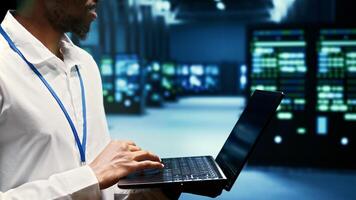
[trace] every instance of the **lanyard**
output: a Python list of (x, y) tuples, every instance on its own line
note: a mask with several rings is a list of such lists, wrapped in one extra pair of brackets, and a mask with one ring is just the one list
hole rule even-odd
[(28, 61), (19, 49), (18, 49), (10, 38), (1, 26), (0, 27), (0, 33), (5, 39), (8, 43), (12, 50), (14, 50), (28, 65), (32, 70), (39, 78), (46, 87), (58, 104), (65, 116), (70, 126), (78, 148), (80, 154), (81, 164), (85, 166), (86, 159), (85, 155), (86, 147), (87, 131), (86, 108), (85, 93), (83, 81), (80, 72), (77, 65), (76, 67), (75, 65), (80, 82), (81, 91), (82, 99), (83, 121), (83, 134), (82, 143), (80, 140), (75, 126), (71, 118), (59, 97), (58, 96), (50, 85), (42, 75), (36, 68), (33, 64)]

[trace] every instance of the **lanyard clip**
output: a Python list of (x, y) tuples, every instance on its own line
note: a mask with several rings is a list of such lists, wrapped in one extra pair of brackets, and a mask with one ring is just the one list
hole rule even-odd
[(86, 164), (85, 160), (84, 162), (83, 160), (81, 163), (81, 166), (85, 166)]

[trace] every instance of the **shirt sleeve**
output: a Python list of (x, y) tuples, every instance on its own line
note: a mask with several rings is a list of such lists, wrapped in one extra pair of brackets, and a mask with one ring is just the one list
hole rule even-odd
[(52, 175), (46, 180), (42, 180), (30, 182), (4, 192), (0, 192), (0, 200), (6, 200), (25, 199), (34, 200), (57, 199), (61, 199), (92, 200), (101, 199), (101, 194), (98, 182), (96, 177), (94, 173), (89, 166), (84, 166), (75, 169)]
[(3, 111), (4, 97), (2, 86), (2, 85), (1, 76), (0, 79), (0, 117)]
[(3, 102), (3, 96), (1, 91), (1, 87), (0, 90), (0, 116), (2, 112)]
[[(1, 117), (8, 106), (7, 104), (6, 106), (6, 102), (7, 90), (6, 92), (5, 88), (2, 77), (1, 78), (2, 73), (1, 75), (2, 72), (0, 70), (0, 117)], [(1, 61), (0, 63), (1, 65)]]

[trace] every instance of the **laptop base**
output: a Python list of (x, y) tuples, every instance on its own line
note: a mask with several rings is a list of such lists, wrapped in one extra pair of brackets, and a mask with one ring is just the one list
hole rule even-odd
[(138, 172), (134, 173), (122, 179), (118, 183), (118, 187), (123, 189), (146, 188), (151, 188), (158, 187), (163, 188), (167, 187), (184, 188), (196, 188), (200, 186), (203, 187), (210, 185), (214, 185), (215, 187), (219, 185), (223, 186), (226, 185), (226, 178), (222, 171), (211, 156), (198, 156), (194, 157), (166, 158), (161, 159), (166, 168), (162, 169), (145, 170)]

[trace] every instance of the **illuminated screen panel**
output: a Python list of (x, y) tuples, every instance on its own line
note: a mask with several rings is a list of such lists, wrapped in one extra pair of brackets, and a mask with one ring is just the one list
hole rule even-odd
[(163, 68), (162, 73), (163, 73), (162, 82), (163, 89), (165, 90), (164, 93), (164, 94), (166, 97), (170, 96), (174, 89), (175, 68), (174, 64), (170, 63), (164, 63), (162, 67)]
[(318, 64), (317, 73), (317, 108), (316, 133), (320, 135), (326, 135), (331, 134), (337, 137), (338, 143), (343, 146), (347, 146), (350, 140), (349, 136), (353, 135), (353, 133), (356, 127), (356, 29), (320, 29), (317, 45)]
[(278, 134), (286, 134), (295, 133), (301, 135), (308, 133), (305, 117), (304, 119), (303, 113), (307, 102), (306, 97), (306, 74), (308, 70), (306, 63), (306, 46), (305, 35), (303, 30), (295, 29), (297, 30), (257, 30), (252, 33), (252, 40), (250, 41), (251, 65), (251, 70), (250, 74), (251, 80), (251, 92), (256, 89), (276, 91), (283, 91), (286, 95), (279, 108), (277, 114), (277, 118), (280, 122), (281, 126), (288, 127), (283, 131), (289, 133), (276, 132), (276, 138), (282, 138), (284, 137)]
[(146, 102), (148, 106), (151, 106), (158, 107), (162, 106), (163, 100), (162, 87), (161, 83), (162, 75), (161, 70), (161, 66), (159, 62), (154, 61), (149, 63), (146, 67), (146, 81), (145, 85), (146, 95)]
[(220, 67), (217, 65), (206, 65), (205, 68), (205, 73), (204, 88), (207, 92), (211, 93), (216, 92), (220, 89)]
[(200, 64), (193, 64), (195, 65), (190, 65), (189, 70), (189, 84), (188, 86), (190, 91), (196, 92), (200, 92), (204, 90), (204, 84), (203, 86), (204, 80), (204, 75), (205, 77), (204, 70), (204, 66)]
[(164, 63), (162, 67), (163, 67), (163, 74), (166, 76), (175, 76), (175, 70), (176, 72), (175, 68), (175, 65), (172, 63)]
[(128, 92), (128, 82), (126, 74), (127, 74), (128, 68), (129, 63), (130, 65), (131, 60), (130, 56), (126, 55), (118, 55), (116, 56), (115, 69), (115, 101), (118, 103), (122, 103), (124, 94), (127, 92)]
[(99, 67), (102, 79), (103, 94), (104, 98), (105, 104), (110, 104), (114, 102), (114, 68), (113, 64), (114, 62), (112, 58), (108, 56), (103, 56), (100, 62), (100, 63)]
[(221, 89), (221, 70), (220, 65), (216, 64), (179, 64), (177, 70), (177, 81), (183, 93), (191, 95), (197, 95), (195, 94), (203, 95), (207, 95), (214, 94), (218, 93)]
[(161, 83), (162, 85), (164, 98), (167, 100), (171, 100), (172, 101), (176, 100), (177, 90), (176, 79), (177, 77), (176, 66), (174, 63), (170, 62), (166, 62), (162, 64), (162, 78)]
[(142, 111), (142, 96), (143, 88), (141, 84), (142, 73), (141, 72), (141, 67), (138, 59), (136, 55), (117, 54), (115, 62), (115, 77), (114, 75), (115, 83), (115, 93), (114, 98), (116, 106), (114, 107), (115, 112), (124, 113), (133, 113)]
[(177, 67), (177, 84), (179, 92), (182, 96), (182, 94), (186, 94), (190, 89), (189, 85), (189, 65), (187, 64), (178, 64)]

